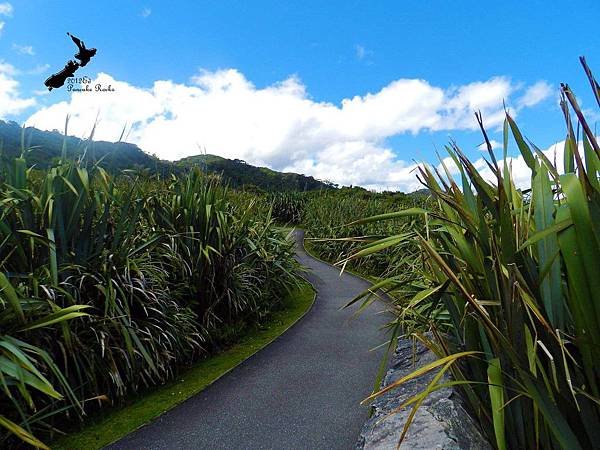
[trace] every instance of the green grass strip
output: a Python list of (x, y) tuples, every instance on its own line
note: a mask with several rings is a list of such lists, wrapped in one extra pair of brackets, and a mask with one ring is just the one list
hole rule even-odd
[(60, 438), (49, 446), (53, 449), (99, 449), (117, 440), (142, 426), (196, 394), (200, 392), (241, 363), (275, 340), (308, 312), (315, 299), (315, 292), (310, 284), (303, 281), (301, 286), (285, 297), (282, 310), (273, 312), (269, 321), (259, 327), (252, 329), (230, 348), (206, 359), (179, 375), (176, 380), (149, 392), (125, 407), (110, 410), (85, 426), (82, 430)]

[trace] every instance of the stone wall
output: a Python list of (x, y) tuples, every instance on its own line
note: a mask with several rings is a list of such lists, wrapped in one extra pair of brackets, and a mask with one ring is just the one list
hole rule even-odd
[[(436, 449), (452, 450), (459, 449), (492, 449), (479, 430), (475, 422), (464, 409), (457, 393), (451, 387), (434, 391), (422, 404), (415, 416), (401, 447), (402, 450), (415, 449), (429, 450)], [(372, 416), (365, 424), (360, 435), (357, 449), (382, 449), (396, 449), (405, 423), (413, 407), (406, 408), (396, 413), (390, 414), (408, 399), (423, 390), (436, 374), (435, 370), (430, 373), (408, 382), (378, 398), (373, 402), (374, 412)], [(435, 355), (420, 343), (414, 344), (412, 340), (405, 339), (400, 341), (382, 385), (386, 386), (393, 382), (436, 359)]]

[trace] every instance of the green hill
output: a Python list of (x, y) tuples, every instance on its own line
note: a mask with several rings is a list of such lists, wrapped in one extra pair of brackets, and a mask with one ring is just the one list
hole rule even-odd
[(65, 143), (67, 157), (74, 159), (82, 157), (89, 163), (98, 163), (108, 171), (115, 173), (128, 169), (145, 169), (150, 172), (163, 174), (181, 170), (170, 162), (161, 160), (144, 152), (140, 148), (133, 144), (122, 142), (90, 141), (71, 136), (66, 137), (58, 131), (44, 131), (31, 127), (23, 128), (15, 122), (5, 122), (0, 120), (0, 148), (3, 154), (9, 156), (20, 156), (22, 148), (26, 148), (25, 158), (29, 166), (44, 169), (50, 166), (52, 162), (61, 157), (63, 147)]
[(278, 172), (265, 167), (256, 167), (239, 160), (231, 160), (213, 155), (201, 155), (188, 157), (175, 162), (165, 161), (146, 153), (136, 145), (128, 143), (84, 140), (73, 136), (64, 136), (60, 131), (44, 131), (31, 127), (23, 128), (15, 122), (0, 121), (0, 147), (2, 154), (12, 157), (21, 155), (22, 148), (26, 148), (25, 158), (29, 166), (33, 166), (39, 169), (46, 169), (62, 155), (63, 147), (65, 145), (67, 158), (73, 159), (82, 158), (90, 164), (97, 163), (109, 172), (118, 173), (126, 169), (145, 170), (152, 174), (158, 173), (163, 174), (178, 173), (197, 166), (206, 172), (219, 174), (234, 188), (247, 187), (255, 187), (265, 191), (307, 191), (333, 188), (333, 185), (302, 174)]
[(313, 177), (294, 173), (286, 173), (275, 171), (265, 167), (256, 167), (238, 159), (231, 160), (214, 155), (207, 154), (183, 158), (175, 163), (178, 167), (187, 168), (197, 166), (208, 172), (220, 174), (227, 180), (232, 187), (254, 186), (267, 191), (306, 191), (336, 188), (333, 184), (318, 180)]

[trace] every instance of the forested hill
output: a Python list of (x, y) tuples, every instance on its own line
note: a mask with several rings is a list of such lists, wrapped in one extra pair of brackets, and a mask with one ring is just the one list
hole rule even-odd
[(28, 165), (41, 169), (51, 166), (61, 155), (64, 143), (66, 143), (67, 157), (75, 159), (85, 154), (86, 160), (92, 163), (99, 162), (100, 166), (111, 172), (115, 173), (127, 169), (144, 169), (152, 173), (159, 173), (164, 174), (180, 170), (170, 162), (161, 160), (144, 152), (140, 148), (133, 144), (123, 142), (89, 141), (72, 136), (65, 136), (58, 131), (44, 131), (31, 127), (23, 128), (15, 122), (5, 122), (0, 120), (0, 148), (3, 154), (9, 156), (20, 156), (23, 147), (29, 150), (25, 154)]
[(31, 127), (23, 128), (15, 122), (0, 121), (0, 149), (3, 154), (10, 157), (22, 155), (22, 148), (26, 148), (25, 157), (29, 166), (34, 166), (39, 169), (45, 169), (51, 166), (61, 157), (63, 145), (66, 144), (67, 158), (76, 159), (85, 155), (85, 160), (91, 164), (97, 163), (111, 173), (118, 173), (124, 170), (143, 170), (151, 174), (176, 174), (197, 166), (206, 172), (220, 174), (229, 185), (235, 188), (254, 186), (265, 191), (305, 191), (332, 188), (331, 184), (318, 180), (312, 177), (294, 173), (282, 173), (263, 167), (256, 167), (239, 160), (231, 160), (213, 155), (203, 155), (188, 157), (175, 162), (161, 160), (145, 152), (136, 145), (123, 142), (90, 141), (71, 136), (65, 137), (60, 131), (44, 131)]
[(237, 159), (231, 160), (214, 155), (206, 154), (184, 158), (176, 162), (179, 167), (186, 168), (197, 166), (208, 172), (221, 174), (229, 183), (232, 187), (251, 186), (253, 185), (267, 191), (305, 191), (334, 188), (333, 184), (318, 180), (313, 177), (294, 173), (288, 173), (278, 172), (265, 167), (257, 167)]

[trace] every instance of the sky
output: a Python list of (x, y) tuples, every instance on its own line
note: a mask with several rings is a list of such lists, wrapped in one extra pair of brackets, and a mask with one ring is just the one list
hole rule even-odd
[[(596, 0), (563, 2), (545, 1), (301, 1), (99, 1), (77, 2), (0, 0), (0, 118), (48, 130), (64, 130), (66, 116), (70, 116), (68, 134), (86, 137), (97, 120), (95, 139), (117, 141), (125, 129), (124, 139), (161, 158), (171, 160), (205, 152), (285, 171), (299, 172), (344, 185), (360, 185), (370, 189), (411, 191), (420, 188), (414, 169), (419, 162), (437, 163), (444, 156), (444, 146), (452, 139), (483, 168), (482, 138), (473, 111), (480, 110), (494, 146), (502, 141), (501, 130), (505, 104), (527, 137), (550, 154), (564, 141), (565, 129), (558, 103), (560, 82), (568, 82), (595, 123), (600, 117), (578, 58), (582, 54), (600, 74), (600, 43), (597, 37), (600, 2)], [(66, 86), (49, 92), (42, 82), (63, 67), (77, 49), (66, 33), (70, 32), (98, 51), (90, 63), (75, 74), (89, 79), (92, 92), (68, 92)], [(514, 157), (515, 171), (523, 169), (513, 143), (508, 152)], [(112, 91), (94, 92), (97, 84)], [(516, 176), (526, 180), (526, 172)]]

